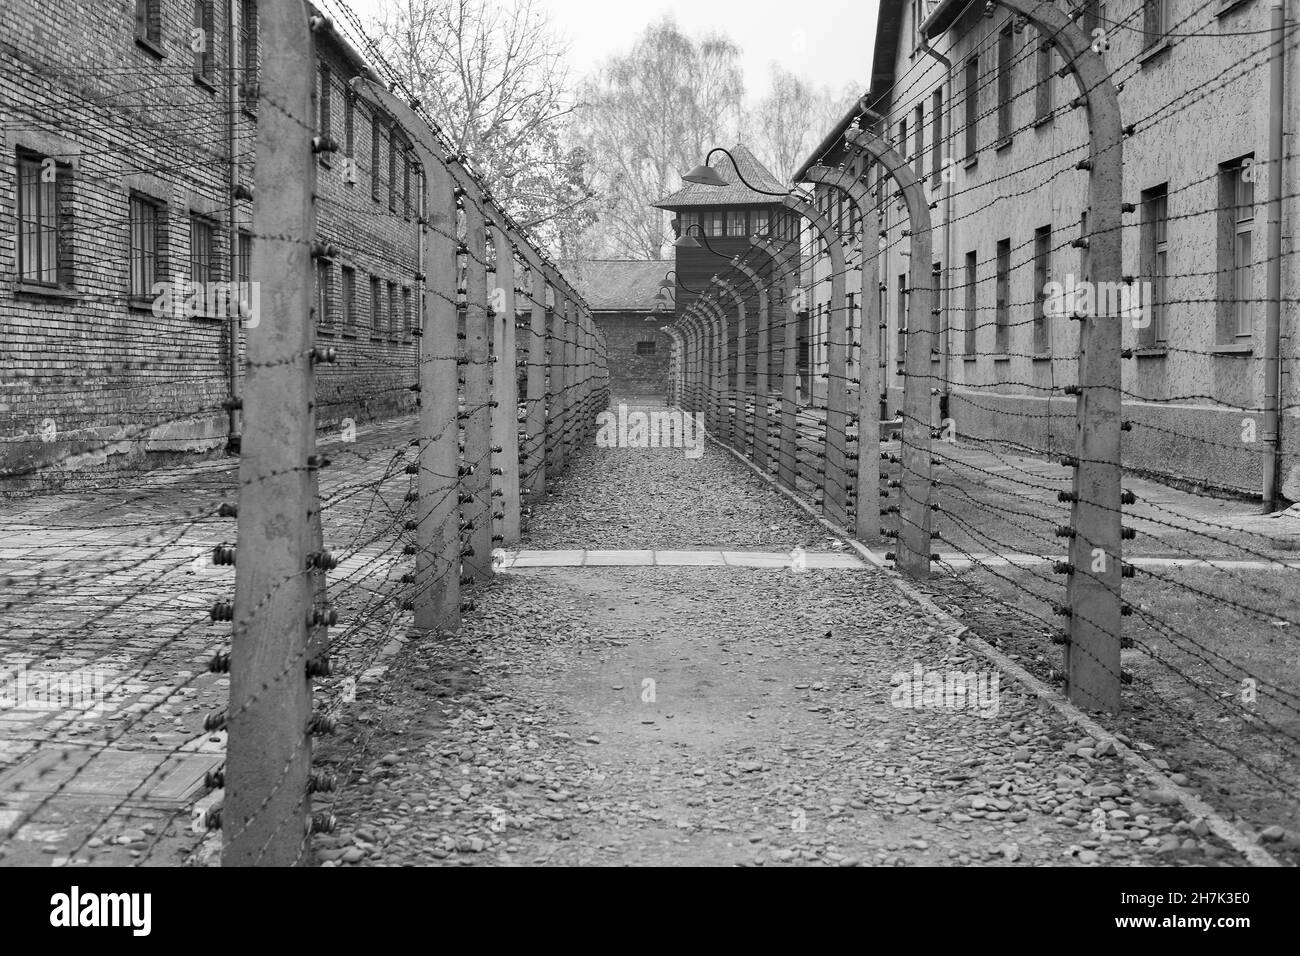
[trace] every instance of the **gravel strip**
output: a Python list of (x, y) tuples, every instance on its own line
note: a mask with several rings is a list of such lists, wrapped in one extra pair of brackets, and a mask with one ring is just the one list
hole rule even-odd
[[(1183, 820), (1171, 794), (1150, 791), (1104, 743), (1080, 738), (1058, 716), (948, 635), (877, 572), (648, 567), (537, 569), (504, 573), (474, 595), (477, 607), (457, 637), (412, 638), (392, 660), (386, 681), (360, 685), (343, 733), (319, 754), (343, 779), (331, 802), (340, 830), (314, 840), (321, 865), (770, 864), (856, 865), (965, 864), (1175, 865), (1240, 862), (1195, 820)], [(535, 513), (528, 548), (810, 548), (827, 546), (826, 533), (712, 447), (696, 461), (675, 450), (590, 449), (579, 454), (569, 475)], [(923, 677), (915, 700), (909, 699), (918, 667)]]

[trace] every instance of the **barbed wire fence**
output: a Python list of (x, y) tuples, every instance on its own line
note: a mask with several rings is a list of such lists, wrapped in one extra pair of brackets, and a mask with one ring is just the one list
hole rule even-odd
[[(80, 863), (99, 846), (123, 842), (136, 863), (150, 862), (186, 830), (221, 834), (222, 862), (243, 866), (309, 862), (310, 835), (333, 828), (329, 808), (367, 734), (357, 734), (349, 755), (314, 764), (313, 738), (336, 730), (359, 686), (380, 679), (396, 642), (453, 632), (492, 576), (495, 552), (518, 543), (529, 509), (594, 432), (595, 412), (609, 403), (605, 345), (580, 295), (492, 196), (466, 157), (455, 155), (391, 66), (377, 59), (387, 79), (359, 76), (348, 91), (400, 130), (410, 152), (416, 194), (371, 209), (316, 181), (343, 141), (340, 115), (324, 126), (317, 88), (317, 43), (339, 31), (372, 48), (347, 4), (332, 4), (334, 17), (302, 3), (263, 5), (257, 26), (268, 56), (254, 77), (236, 70), (232, 81), (248, 100), (209, 111), (178, 107), (133, 116), (127, 144), (115, 138), (114, 111), (134, 112), (130, 97), (95, 97), (85, 79), (124, 76), (112, 68), (67, 70), (45, 77), (50, 102), (11, 122), (25, 131), (44, 123), (84, 138), (72, 160), (79, 185), (120, 188), (108, 163), (125, 159), (133, 174), (163, 177), (185, 171), (157, 158), (189, 144), (202, 166), (254, 172), (229, 203), (253, 205), (243, 275), (231, 274), (226, 306), (238, 324), (243, 392), (232, 396), (212, 380), (211, 333), (178, 339), (171, 309), (131, 337), (134, 350), (189, 350), (192, 370), (138, 384), (110, 373), (83, 386), (114, 398), (122, 418), (146, 424), (56, 445), (42, 434), (17, 437), (36, 451), (5, 474), (3, 664), (16, 709), (7, 712), (0, 822), (6, 834), (58, 845), (55, 863)], [(351, 238), (349, 223), (409, 230), (415, 240), (390, 263), (410, 297), (379, 289), (388, 327), (363, 328), (332, 293), (332, 267)], [(153, 469), (138, 455), (110, 463), (123, 444), (156, 442), (159, 427), (233, 413), (243, 419), (237, 472), (226, 458)], [(415, 412), (368, 428), (339, 415), (357, 404), (345, 385), (350, 374), (375, 398)], [(109, 250), (77, 261), (91, 276), (112, 263), (112, 238), (136, 221), (109, 217), (95, 222), (85, 247)], [(236, 138), (228, 155), (198, 147), (245, 108), (257, 110), (256, 131)], [(85, 348), (84, 331), (66, 323), (35, 344), (73, 356)], [(78, 275), (78, 298), (121, 308), (129, 301)], [(53, 688), (63, 706), (35, 721), (22, 708)], [(96, 505), (141, 502), (128, 519), (96, 520)], [(60, 111), (89, 103), (104, 122), (75, 125)], [(359, 331), (395, 347), (348, 351)], [(105, 778), (139, 771), (129, 787), (100, 792)], [(144, 830), (133, 832), (144, 798), (164, 791), (176, 799), (149, 801)], [(57, 386), (41, 401), (74, 403), (78, 391)], [(95, 676), (68, 699), (69, 681)], [(176, 70), (176, 86), (194, 82), (186, 68)], [(390, 165), (390, 197), (402, 192)], [(68, 494), (86, 499), (69, 512)]]
[[(955, 184), (951, 158), (926, 172), (878, 116), (846, 136), (848, 154), (865, 158), (860, 176), (839, 168), (812, 167), (803, 178), (843, 194), (844, 214), (829, 225), (815, 200), (799, 237), (757, 239), (754, 251), (718, 265), (721, 279), (763, 291), (769, 312), (738, 326), (734, 295), (719, 282), (684, 307), (675, 333), (674, 392), (689, 409), (703, 409), (710, 433), (943, 601), (978, 632), (1016, 653), (1085, 709), (1116, 712), (1113, 727), (1139, 727), (1183, 748), (1185, 766), (1213, 765), (1235, 779), (1250, 778), (1261, 801), (1284, 801), (1295, 788), (1300, 687), (1290, 666), (1300, 605), (1294, 580), (1300, 564), (1235, 484), (1177, 469), (1179, 461), (1215, 461), (1233, 478), (1258, 475), (1279, 427), (1260, 398), (1261, 381), (1207, 377), (1203, 388), (1172, 389), (1142, 369), (1158, 355), (1205, 362), (1222, 351), (1177, 321), (1181, 310), (1295, 309), (1274, 278), (1294, 273), (1294, 251), (1255, 250), (1253, 262), (1267, 281), (1203, 293), (1220, 268), (1173, 276), (1155, 297), (1139, 293), (1121, 265), (1120, 241), (1145, 249), (1153, 224), (1209, 230), (1241, 204), (1294, 200), (1279, 177), (1295, 156), (1274, 143), (1269, 154), (1124, 202), (1122, 144), (1158, 138), (1212, 95), (1228, 95), (1297, 44), (1295, 25), (1230, 33), (1253, 45), (1247, 54), (1195, 87), (1136, 103), (1136, 115), (1106, 115), (1101, 100), (1137, 73), (1144, 48), (1110, 40), (1133, 30), (1142, 8), (1099, 24), (1106, 44), (1082, 28), (1083, 7), (1036, 12), (1008, 2), (1018, 35), (1027, 19), (1057, 52), (1063, 75), (1079, 76), (1080, 96), (1051, 107), (1053, 117), (1088, 106), (1093, 136), (997, 173), (993, 199), (976, 196), (991, 180)], [(1079, 225), (1005, 242), (991, 257), (941, 263), (926, 190), (946, 188), (969, 200), (952, 221), (975, 225), (1000, 202), (1026, 197), (1074, 175), (1092, 183)], [(1011, 100), (1035, 100), (1039, 80), (999, 93), (992, 71), (981, 71), (978, 86), (949, 94), (944, 115), (988, 121)], [(825, 403), (795, 392), (789, 346), (806, 348), (828, 391)], [(1082, 284), (1121, 290), (1113, 304), (1045, 288), (1068, 272)], [(1220, 36), (1207, 3), (1169, 27), (1178, 36)], [(903, 76), (872, 105), (908, 118), (929, 90), (888, 100), (906, 82)], [(886, 252), (912, 257), (902, 279), (881, 274)], [(948, 122), (946, 139), (932, 148), (950, 158), (967, 129)], [(1232, 426), (1198, 428), (1196, 415), (1208, 405)], [(1135, 452), (1166, 449), (1159, 469), (1132, 463)], [(1207, 203), (1216, 179), (1245, 188)], [(991, 379), (965, 372), (995, 360), (1006, 365)], [(1012, 57), (1012, 66), (1036, 56), (1036, 43), (1025, 43)], [(1001, 423), (1022, 418), (1014, 433), (1040, 436), (1026, 444)], [(1279, 358), (1284, 382), (1295, 366), (1285, 349)], [(1283, 390), (1274, 414), (1296, 414)], [(857, 256), (832, 255), (836, 242)], [(816, 287), (829, 299), (811, 302)]]

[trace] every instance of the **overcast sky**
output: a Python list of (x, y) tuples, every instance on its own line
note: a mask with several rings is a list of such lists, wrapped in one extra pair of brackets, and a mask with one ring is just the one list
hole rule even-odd
[[(833, 16), (827, 11), (797, 19), (799, 5), (769, 0), (581, 0), (540, 0), (555, 26), (571, 42), (569, 60), (575, 79), (589, 71), (605, 57), (628, 50), (647, 24), (671, 13), (686, 33), (693, 35), (713, 30), (727, 34), (741, 49), (747, 94), (752, 100), (761, 97), (768, 87), (769, 64), (774, 60), (818, 86), (829, 85), (836, 93), (852, 81), (860, 92), (868, 81), (878, 0), (831, 0)], [(352, 8), (363, 16), (382, 7), (381, 0), (350, 0)]]

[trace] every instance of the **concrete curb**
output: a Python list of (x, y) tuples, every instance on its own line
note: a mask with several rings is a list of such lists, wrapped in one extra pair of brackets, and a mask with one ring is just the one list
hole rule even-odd
[(823, 526), (845, 540), (863, 559), (881, 570), (902, 593), (954, 629), (951, 636), (957, 637), (1019, 682), (1056, 711), (1070, 724), (1077, 726), (1099, 741), (1110, 741), (1118, 754), (1156, 786), (1177, 796), (1179, 804), (1192, 816), (1202, 818), (1212, 832), (1244, 857), (1252, 866), (1281, 867), (1280, 862), (1196, 794), (1177, 784), (1135, 750), (1124, 744), (1055, 690), (970, 631), (969, 627), (956, 619), (903, 579), (902, 575), (887, 565), (883, 558), (855, 539), (851, 533), (820, 515), (813, 506), (795, 492), (781, 485), (729, 445), (706, 432), (707, 437)]

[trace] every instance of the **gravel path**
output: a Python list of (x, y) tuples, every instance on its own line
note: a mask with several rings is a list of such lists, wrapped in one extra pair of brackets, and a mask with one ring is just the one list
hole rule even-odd
[[(324, 865), (458, 864), (887, 865), (935, 864), (1102, 865), (1237, 863), (1235, 854), (1205, 837), (1205, 823), (1183, 819), (1170, 794), (1148, 791), (1105, 746), (1084, 738), (912, 606), (879, 572), (654, 567), (538, 569), (503, 574), (474, 597), (478, 606), (458, 638), (413, 638), (394, 656), (384, 681), (359, 685), (343, 734), (323, 747), (319, 762), (335, 764), (342, 780), (332, 803), (340, 829), (313, 842)], [(827, 548), (825, 533), (715, 448), (694, 462), (675, 451), (585, 450), (556, 494), (535, 510), (528, 548)], [(918, 695), (917, 706), (900, 706), (918, 667), (925, 674), (975, 676), (968, 696)]]

